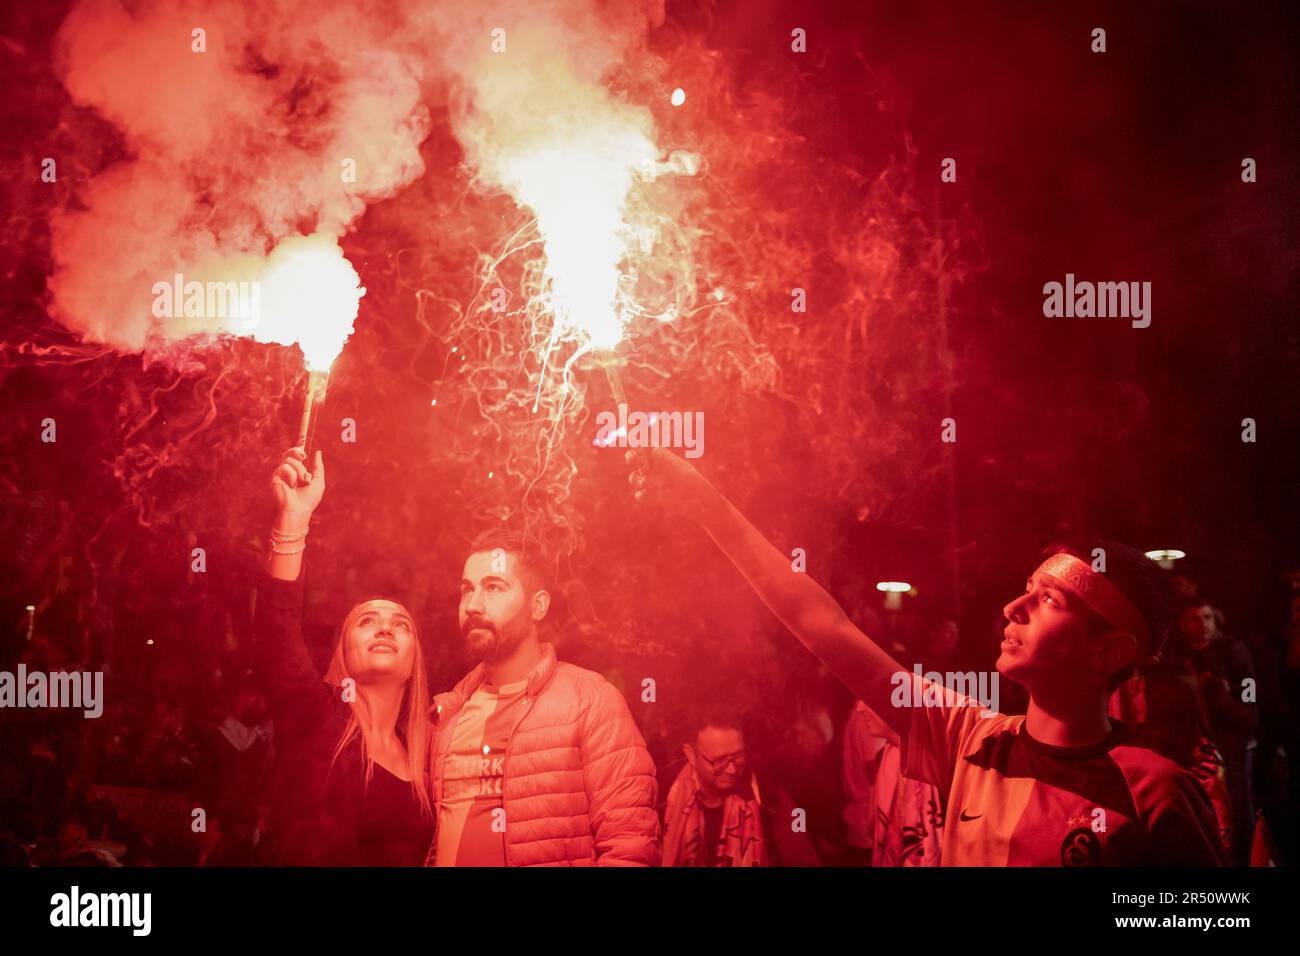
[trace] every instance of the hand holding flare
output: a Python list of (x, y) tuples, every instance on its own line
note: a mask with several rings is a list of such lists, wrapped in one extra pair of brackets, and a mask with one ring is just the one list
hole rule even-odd
[(625, 459), (632, 469), (628, 479), (636, 501), (650, 503), (669, 508), (690, 519), (699, 521), (721, 500), (721, 496), (708, 480), (692, 465), (682, 458), (663, 448), (643, 448), (627, 451)]
[(309, 472), (304, 463), (307, 459), (305, 450), (299, 446), (286, 451), (279, 466), (272, 475), (271, 485), (277, 508), (276, 530), (288, 531), (307, 524), (311, 516), (322, 500), (325, 489), (325, 471), (322, 452), (318, 450), (314, 454), (313, 470)]
[(309, 472), (305, 466), (306, 454), (302, 447), (294, 447), (284, 453), (281, 463), (272, 474), (271, 485), (277, 508), (266, 565), (267, 572), (274, 578), (293, 581), (299, 577), (311, 516), (322, 500), (325, 489), (325, 469), (322, 452), (316, 451), (314, 461), (314, 471)]

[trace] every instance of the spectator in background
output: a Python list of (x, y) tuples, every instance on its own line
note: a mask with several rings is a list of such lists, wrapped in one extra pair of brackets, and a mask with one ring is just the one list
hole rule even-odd
[(1254, 828), (1254, 807), (1251, 789), (1251, 758), (1258, 721), (1257, 706), (1252, 699), (1244, 700), (1246, 686), (1253, 687), (1256, 675), (1253, 659), (1246, 645), (1224, 633), (1224, 617), (1220, 609), (1199, 599), (1184, 607), (1178, 618), (1178, 631), (1174, 652), (1174, 665), (1197, 678), (1206, 707), (1212, 736), (1225, 761), (1233, 814), (1232, 862), (1242, 867), (1248, 863)]
[(1214, 742), (1205, 706), (1197, 680), (1190, 675), (1165, 665), (1147, 669), (1142, 676), (1142, 721), (1133, 728), (1135, 743), (1149, 748), (1192, 772), (1209, 797), (1219, 824), (1220, 837), (1226, 853), (1231, 849), (1233, 825), (1227, 773), (1224, 759)]
[(943, 672), (950, 669), (960, 638), (959, 626), (956, 621), (949, 618), (943, 618), (930, 630), (924, 663), (927, 670)]
[(1285, 726), (1283, 742), (1287, 755), (1287, 799), (1284, 817), (1284, 846), (1294, 854), (1300, 851), (1300, 835), (1296, 830), (1300, 815), (1300, 593), (1295, 593), (1289, 599), (1289, 625), (1283, 629), (1279, 652), (1281, 685), (1286, 698), (1290, 719)]
[(824, 865), (841, 865), (845, 841), (842, 798), (840, 794), (842, 746), (836, 739), (836, 723), (825, 700), (827, 688), (820, 686), (806, 695), (791, 699), (788, 708), (791, 713), (781, 730), (770, 764), (774, 776), (782, 782), (793, 804), (806, 810), (809, 839)]
[(259, 861), (255, 849), (242, 832), (232, 835), (221, 816), (214, 814), (208, 816), (205, 830), (195, 835), (190, 863), (199, 867), (240, 867), (256, 865)]
[(259, 840), (258, 823), (269, 778), (273, 727), (265, 701), (252, 684), (250, 676), (248, 685), (234, 691), (224, 715), (209, 736), (207, 758), (203, 764), (210, 774), (204, 784), (205, 797), (212, 809), (209, 819), (210, 827), (214, 815), (220, 819), (222, 859), (237, 856), (250, 857)]
[(9, 831), (0, 832), (0, 868), (27, 868), (31, 865), (24, 848)]
[(1283, 648), (1282, 659), (1283, 683), (1292, 711), (1300, 713), (1300, 592), (1291, 596), (1289, 608), (1289, 623), (1283, 632)]
[(721, 716), (702, 720), (692, 740), (683, 746), (686, 763), (669, 790), (664, 813), (663, 865), (693, 867), (817, 866), (821, 863), (802, 827), (785, 789), (768, 777), (763, 780), (751, 763), (738, 722)]
[(136, 754), (139, 765), (136, 785), (157, 787), (168, 790), (183, 791), (190, 789), (196, 776), (197, 749), (184, 712), (179, 703), (160, 698), (154, 701), (151, 715), (146, 722), (139, 749)]
[(874, 847), (874, 806), (873, 789), (879, 765), (879, 758), (886, 742), (884, 737), (875, 732), (874, 719), (865, 703), (857, 699), (845, 725), (843, 736), (843, 786), (847, 803), (844, 812), (844, 819), (848, 828), (846, 862), (851, 865), (870, 866)]
[(1200, 587), (1197, 581), (1187, 575), (1175, 572), (1170, 575), (1170, 589), (1172, 602), (1178, 606), (1183, 606), (1201, 599)]
[[(1256, 736), (1257, 744), (1252, 757), (1252, 790), (1257, 811), (1264, 813), (1274, 834), (1284, 842), (1289, 840), (1288, 830), (1296, 814), (1286, 804), (1287, 772), (1283, 762), (1293, 754), (1298, 741), (1292, 738), (1296, 714), (1286, 688), (1285, 658), (1291, 638), (1289, 632), (1291, 628), (1270, 628), (1255, 633), (1249, 649), (1255, 661), (1259, 681), (1257, 698), (1259, 711), (1259, 726)], [(1291, 617), (1293, 621), (1300, 615), (1300, 594), (1291, 601)]]
[(100, 800), (77, 808), (62, 822), (53, 838), (38, 841), (32, 860), (34, 866), (120, 867), (128, 851), (127, 845), (116, 838), (119, 825), (114, 807), (107, 801)]
[(881, 752), (872, 791), (873, 797), (871, 811), (873, 831), (872, 865), (878, 867), (897, 867), (940, 866), (945, 812), (943, 796), (937, 788), (920, 780), (902, 776), (901, 737), (868, 707), (869, 730), (883, 738), (885, 744)]

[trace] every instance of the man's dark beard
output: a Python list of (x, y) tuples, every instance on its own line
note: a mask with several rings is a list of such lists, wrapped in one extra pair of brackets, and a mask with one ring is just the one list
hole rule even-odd
[[(471, 618), (461, 627), (466, 651), (472, 658), (486, 662), (496, 662), (509, 656), (517, 648), (524, 638), (526, 630), (521, 629), (517, 635), (508, 627), (504, 633), (493, 622), (479, 618)], [(479, 645), (471, 642), (471, 632), (478, 629), (486, 630), (493, 636)]]

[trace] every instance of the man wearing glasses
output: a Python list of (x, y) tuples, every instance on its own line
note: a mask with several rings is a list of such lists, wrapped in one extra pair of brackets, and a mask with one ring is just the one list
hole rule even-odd
[(692, 740), (683, 746), (686, 762), (669, 791), (665, 810), (663, 866), (726, 867), (765, 866), (819, 866), (819, 861), (785, 793), (770, 783), (761, 788), (747, 754), (743, 735), (736, 722), (725, 718), (710, 718), (701, 722)]

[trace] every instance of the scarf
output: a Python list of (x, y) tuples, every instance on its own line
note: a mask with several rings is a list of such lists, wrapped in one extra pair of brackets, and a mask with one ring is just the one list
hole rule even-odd
[(218, 730), (221, 734), (234, 749), (241, 752), (245, 751), (260, 739), (269, 738), (269, 734), (264, 731), (262, 727), (257, 726), (249, 727), (233, 717), (228, 717), (219, 725)]
[[(666, 804), (663, 867), (701, 865), (705, 855), (702, 845), (704, 834), (704, 811), (698, 778), (688, 762), (671, 785)], [(718, 838), (717, 866), (744, 867), (769, 865), (760, 816), (762, 809), (756, 782), (751, 775), (749, 786), (724, 798), (722, 820)]]

